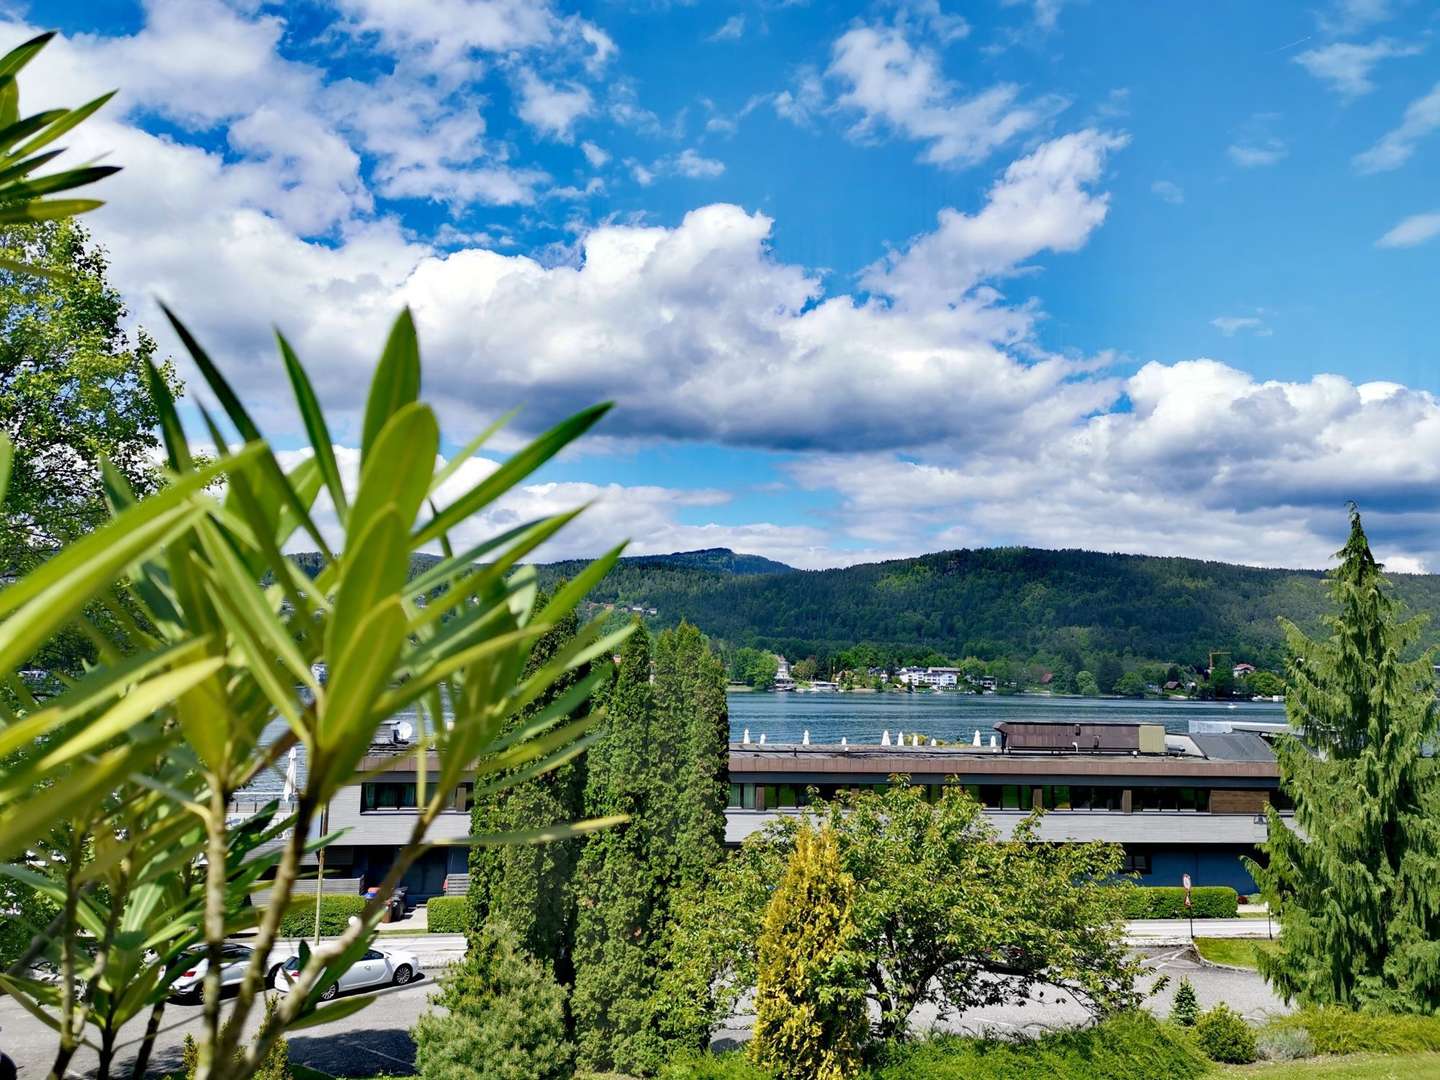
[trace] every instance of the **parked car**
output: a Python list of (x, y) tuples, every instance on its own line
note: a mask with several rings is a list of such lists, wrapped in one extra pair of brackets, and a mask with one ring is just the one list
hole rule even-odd
[[(176, 1000), (194, 1003), (200, 1001), (204, 992), (204, 981), (209, 964), (205, 946), (195, 946), (184, 954), (191, 962), (171, 985), (170, 996)], [(227, 942), (222, 946), (221, 975), (222, 989), (237, 986), (242, 982), (254, 951), (245, 946)]]
[[(370, 949), (346, 971), (336, 983), (328, 986), (318, 999), (327, 1002), (340, 992), (389, 985), (407, 985), (422, 974), (421, 966), (413, 954), (401, 951)], [(299, 957), (291, 957), (280, 968), (274, 983), (277, 992), (287, 993), (301, 970)]]

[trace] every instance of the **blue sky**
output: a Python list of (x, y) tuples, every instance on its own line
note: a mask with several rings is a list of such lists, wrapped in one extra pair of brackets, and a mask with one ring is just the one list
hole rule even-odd
[(1440, 13), (1430, 4), (1392, 0), (1176, 5), (1040, 0), (840, 2), (549, 0), (355, 0), (283, 5), (207, 0), (52, 2), (9, 15), (7, 42), (48, 24), (63, 35), (36, 65), (32, 105), (60, 103), (115, 85), (123, 92), (77, 146), (125, 165), (92, 224), (137, 321), (158, 332), (155, 297), (171, 301), (226, 364), (283, 447), (300, 445), (267, 332), (278, 322), (308, 359), (347, 441), (384, 324), (404, 302), (414, 306), (427, 359), (427, 387), (456, 443), (508, 405), (524, 405), (517, 436), (597, 397), (618, 401), (602, 432), (476, 526), (597, 497), (589, 520), (551, 553), (587, 554), (628, 533), (641, 551), (723, 545), (813, 567), (961, 546), (1017, 543), (1189, 555), (1277, 565), (1322, 566), (1343, 535), (1345, 499), (1360, 501), (1378, 547), (1398, 570), (1440, 566)]

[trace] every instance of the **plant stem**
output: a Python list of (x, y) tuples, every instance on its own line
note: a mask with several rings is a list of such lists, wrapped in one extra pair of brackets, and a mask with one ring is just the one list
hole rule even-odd
[(152, 1007), (145, 1031), (131, 1071), (133, 1077), (144, 1079), (147, 1072), (155, 1041), (158, 1035), (165, 1008), (165, 1000), (162, 996)]
[(225, 818), (228, 802), (223, 786), (212, 776), (209, 814), (206, 818), (207, 850), (204, 915), (204, 935), (206, 943), (207, 968), (203, 984), (204, 1008), (196, 1080), (208, 1080), (213, 1074), (220, 1031), (221, 979), (221, 964), (225, 933), (226, 869), (226, 839)]

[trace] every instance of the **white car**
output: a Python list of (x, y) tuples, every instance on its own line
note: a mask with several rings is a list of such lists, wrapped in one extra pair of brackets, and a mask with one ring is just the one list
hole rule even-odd
[[(422, 968), (415, 956), (409, 952), (372, 949), (366, 951), (340, 978), (337, 983), (330, 985), (318, 998), (327, 1002), (340, 992), (387, 985), (403, 986), (413, 981), (422, 973)], [(281, 993), (288, 993), (301, 968), (298, 956), (292, 956), (280, 968), (274, 980), (274, 988)]]
[[(184, 953), (190, 963), (171, 985), (170, 994), (174, 999), (197, 1002), (203, 997), (205, 976), (209, 965), (205, 946), (197, 946)], [(243, 981), (245, 973), (251, 961), (253, 950), (245, 946), (227, 942), (222, 946), (221, 975), (222, 989), (237, 986)]]

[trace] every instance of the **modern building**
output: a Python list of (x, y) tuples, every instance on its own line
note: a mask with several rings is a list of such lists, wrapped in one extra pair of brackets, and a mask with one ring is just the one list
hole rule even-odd
[[(1178, 885), (1186, 872), (1196, 885), (1228, 885), (1248, 894), (1255, 884), (1240, 860), (1267, 838), (1266, 806), (1287, 809), (1279, 791), (1277, 764), (1265, 729), (1176, 735), (1154, 724), (1030, 722), (997, 723), (997, 746), (838, 745), (730, 744), (727, 843), (735, 845), (782, 814), (799, 814), (811, 801), (833, 797), (838, 790), (885, 786), (901, 775), (935, 795), (951, 783), (962, 786), (978, 801), (1002, 838), (1033, 809), (1046, 809), (1038, 836), (1054, 842), (1106, 841), (1124, 845), (1127, 868), (1147, 884)], [(341, 841), (326, 849), (326, 874), (355, 880), (357, 890), (381, 881), (410, 837), (416, 818), (415, 750), (388, 733), (360, 763), (362, 778), (342, 789), (328, 807), (328, 830), (347, 830)], [(402, 881), (411, 902), (442, 894), (466, 873), (466, 847), (443, 845), (469, 836), (472, 783), (458, 784), (428, 835), (441, 844), (424, 854)]]
[(896, 678), (900, 683), (915, 686), (925, 686), (937, 689), (954, 689), (958, 684), (960, 673), (959, 668), (949, 667), (906, 667), (897, 672)]
[(839, 790), (884, 786), (900, 775), (936, 794), (947, 784), (960, 784), (985, 807), (985, 813), (1003, 838), (1033, 809), (1046, 809), (1038, 835), (1058, 842), (1105, 841), (1124, 845), (1127, 867), (1146, 884), (1178, 885), (1186, 872), (1196, 885), (1229, 885), (1246, 894), (1256, 888), (1240, 857), (1253, 856), (1268, 834), (1264, 809), (1271, 804), (1286, 810), (1278, 786), (1278, 768), (1271, 747), (1259, 733), (1174, 735), (1155, 724), (998, 723), (999, 747), (764, 746), (731, 746), (727, 842), (735, 844), (780, 815), (798, 813), (809, 801), (833, 796)]

